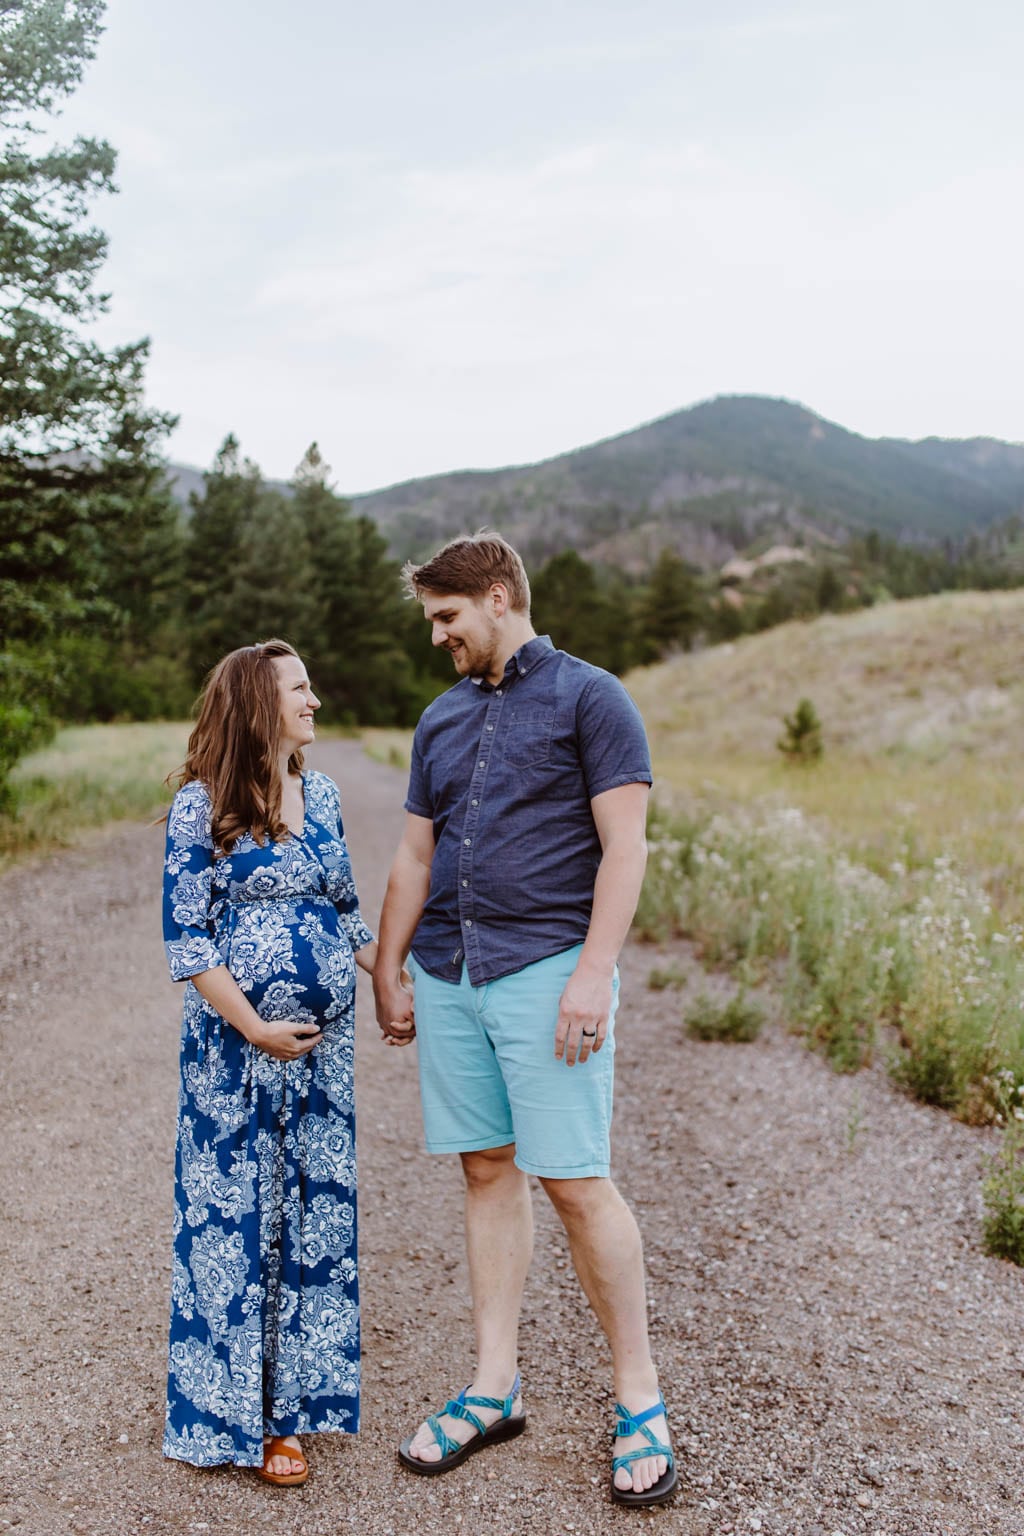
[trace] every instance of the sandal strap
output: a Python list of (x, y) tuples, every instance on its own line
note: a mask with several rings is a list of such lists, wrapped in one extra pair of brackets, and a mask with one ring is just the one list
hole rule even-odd
[(457, 1398), (449, 1400), (437, 1415), (429, 1415), (426, 1421), (441, 1451), (442, 1459), (461, 1448), (461, 1443), (449, 1437), (439, 1423), (439, 1419), (446, 1414), (454, 1418), (469, 1422), (480, 1436), (486, 1435), (488, 1426), (467, 1406), (482, 1407), (500, 1410), (502, 1417), (507, 1418), (511, 1413), (514, 1401), (521, 1391), (521, 1380), (518, 1372), (509, 1395), (503, 1400), (482, 1396), (468, 1395), (468, 1389), (463, 1390)]
[[(449, 1437), (441, 1426), (439, 1421), (440, 1415), (428, 1415), (426, 1421), (440, 1449), (442, 1459), (460, 1448), (459, 1443)], [(447, 1413), (451, 1414), (460, 1405), (454, 1400), (450, 1400), (441, 1411), (442, 1414)]]
[[(470, 1422), (479, 1435), (483, 1435), (486, 1431), (486, 1427), (482, 1420), (467, 1407), (464, 1400), (460, 1398), (449, 1402), (443, 1411), (455, 1418)], [(478, 1405), (487, 1403), (487, 1400), (468, 1399)]]
[(674, 1464), (674, 1455), (672, 1449), (651, 1436), (649, 1448), (641, 1447), (613, 1458), (612, 1466), (613, 1472), (628, 1466), (637, 1461), (659, 1455), (664, 1457), (670, 1469)]
[(660, 1396), (658, 1401), (647, 1409), (634, 1414), (625, 1409), (621, 1403), (615, 1403), (616, 1418), (615, 1437), (625, 1437), (638, 1433), (647, 1440), (648, 1446), (638, 1448), (613, 1458), (613, 1471), (631, 1466), (634, 1462), (656, 1456), (664, 1456), (669, 1467), (674, 1466), (674, 1455), (671, 1447), (658, 1440), (648, 1425), (648, 1421), (660, 1414), (666, 1414), (664, 1399)]
[[(499, 1410), (505, 1419), (511, 1414), (514, 1401), (521, 1391), (521, 1379), (518, 1372), (509, 1394), (504, 1400), (485, 1396), (467, 1395), (466, 1389), (461, 1393), (458, 1400), (460, 1404)], [(484, 1428), (472, 1414), (459, 1414), (455, 1416), (473, 1419), (483, 1434)]]
[(647, 1421), (659, 1414), (667, 1414), (663, 1398), (659, 1397), (658, 1401), (649, 1408), (633, 1415), (617, 1401), (615, 1408), (617, 1419), (615, 1430), (615, 1436), (624, 1437), (638, 1432), (642, 1433), (649, 1439), (653, 1438), (650, 1431), (644, 1428)]

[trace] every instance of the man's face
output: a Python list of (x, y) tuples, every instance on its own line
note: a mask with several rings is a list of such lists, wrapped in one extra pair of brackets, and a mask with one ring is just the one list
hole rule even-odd
[(489, 594), (479, 598), (453, 594), (428, 594), (422, 599), (425, 617), (432, 626), (432, 644), (448, 650), (459, 676), (487, 676), (494, 668), (499, 644), (499, 624), (493, 612)]

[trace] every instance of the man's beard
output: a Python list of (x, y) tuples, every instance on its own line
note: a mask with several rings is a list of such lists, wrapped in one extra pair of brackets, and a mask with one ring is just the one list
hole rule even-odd
[(497, 649), (496, 627), (494, 627), (485, 642), (471, 645), (465, 641), (460, 642), (459, 650), (452, 657), (457, 670), (470, 677), (486, 678), (494, 666)]

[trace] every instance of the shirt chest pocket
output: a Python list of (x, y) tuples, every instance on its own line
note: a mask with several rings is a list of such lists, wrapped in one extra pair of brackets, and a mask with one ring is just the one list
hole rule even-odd
[(521, 767), (539, 766), (547, 763), (550, 758), (554, 719), (554, 708), (549, 706), (523, 706), (512, 711), (504, 736), (503, 755), (508, 763)]

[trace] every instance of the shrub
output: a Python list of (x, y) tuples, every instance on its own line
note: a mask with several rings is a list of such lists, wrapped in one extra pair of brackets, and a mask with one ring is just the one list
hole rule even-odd
[(791, 763), (808, 763), (819, 759), (823, 753), (822, 725), (812, 701), (805, 698), (800, 700), (793, 715), (783, 717), (784, 734), (777, 742), (777, 747)]
[(984, 1205), (983, 1235), (985, 1250), (992, 1255), (1024, 1266), (1024, 1101), (1024, 1085), (1016, 1082), (1011, 1072), (1003, 1071), (998, 1078), (998, 1092), (1004, 1125), (1001, 1148), (991, 1160), (982, 1189)]
[(0, 811), (10, 811), (15, 800), (9, 779), (12, 768), (22, 756), (52, 737), (56, 726), (49, 707), (53, 684), (53, 668), (51, 659), (12, 649), (0, 651)]
[(654, 968), (649, 972), (647, 983), (649, 989), (659, 991), (683, 986), (686, 979), (682, 971), (674, 965), (666, 968)]
[(717, 1002), (706, 994), (701, 994), (688, 1011), (685, 1018), (687, 1032), (691, 1037), (704, 1041), (749, 1042), (757, 1038), (764, 1024), (764, 1012), (757, 1003), (748, 999), (741, 990), (723, 1004)]

